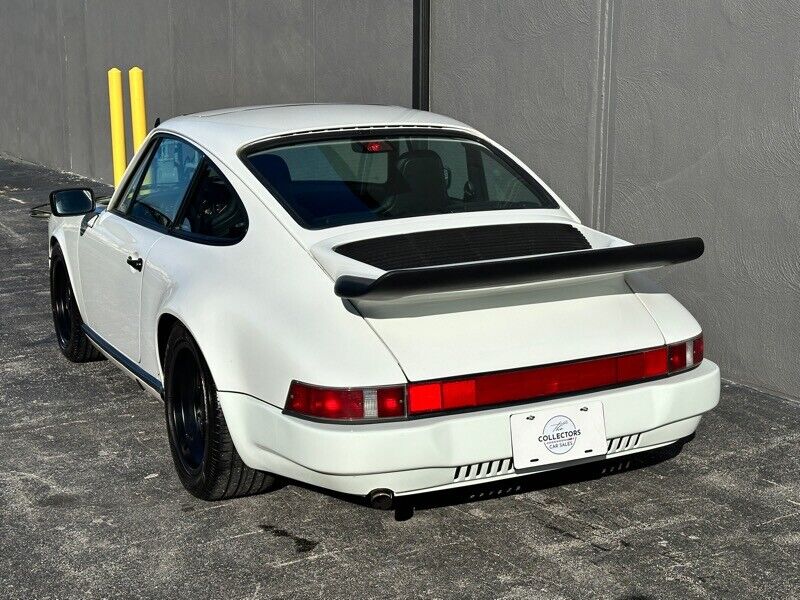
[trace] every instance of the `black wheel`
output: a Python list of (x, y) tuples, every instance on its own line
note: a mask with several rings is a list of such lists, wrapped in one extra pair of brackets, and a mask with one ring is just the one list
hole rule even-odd
[(52, 314), (57, 341), (62, 354), (70, 361), (79, 363), (104, 359), (103, 355), (92, 345), (81, 327), (83, 323), (75, 298), (62, 252), (57, 244), (52, 250), (50, 264), (50, 285)]
[(181, 482), (192, 495), (205, 500), (217, 500), (261, 493), (273, 486), (276, 479), (270, 474), (249, 468), (243, 463), (234, 446), (217, 399), (216, 388), (207, 365), (194, 339), (182, 325), (176, 323), (171, 332), (166, 345), (164, 364), (165, 384), (165, 410), (168, 434), (173, 460)]

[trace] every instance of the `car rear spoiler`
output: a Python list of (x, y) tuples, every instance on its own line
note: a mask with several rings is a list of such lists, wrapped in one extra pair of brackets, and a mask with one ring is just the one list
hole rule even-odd
[(667, 241), (505, 259), (424, 267), (391, 270), (374, 279), (351, 275), (341, 275), (336, 279), (334, 289), (336, 295), (342, 298), (370, 300), (391, 300), (408, 296), (570, 279), (591, 276), (621, 274), (627, 272), (645, 270), (695, 260), (703, 254), (704, 244), (702, 238), (694, 237)]

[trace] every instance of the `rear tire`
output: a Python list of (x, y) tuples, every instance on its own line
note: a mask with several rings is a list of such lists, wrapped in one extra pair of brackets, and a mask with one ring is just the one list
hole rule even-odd
[(95, 348), (82, 329), (83, 322), (77, 304), (62, 251), (59, 246), (55, 245), (51, 253), (50, 266), (50, 278), (51, 306), (56, 337), (60, 350), (65, 357), (72, 362), (81, 363), (104, 359), (103, 355)]
[(164, 367), (165, 383), (165, 412), (169, 441), (174, 464), (181, 482), (189, 493), (204, 500), (218, 500), (261, 493), (275, 486), (275, 477), (268, 473), (249, 468), (243, 463), (234, 446), (217, 398), (217, 391), (207, 365), (194, 339), (182, 324), (175, 324), (169, 336), (165, 351)]

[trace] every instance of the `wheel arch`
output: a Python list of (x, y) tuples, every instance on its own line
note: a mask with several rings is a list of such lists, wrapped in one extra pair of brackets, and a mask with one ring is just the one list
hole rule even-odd
[(77, 266), (72, 264), (64, 237), (63, 231), (59, 230), (50, 235), (48, 247), (48, 262), (52, 265), (52, 258), (55, 248), (58, 247), (64, 263), (69, 281), (72, 287), (79, 310), (83, 313), (83, 302), (82, 291), (77, 270)]
[(164, 369), (164, 361), (167, 341), (172, 330), (176, 324), (181, 324), (184, 328), (186, 326), (177, 316), (171, 313), (165, 312), (160, 315), (157, 323), (156, 340), (159, 364), (163, 375)]
[(211, 374), (212, 379), (216, 386), (217, 378), (213, 362), (213, 354), (206, 351), (210, 341), (206, 340), (203, 335), (198, 336), (196, 332), (188, 323), (188, 319), (178, 313), (178, 312), (168, 308), (164, 308), (157, 319), (155, 335), (157, 357), (162, 383), (166, 385), (164, 367), (164, 363), (166, 356), (166, 350), (169, 337), (173, 329), (176, 325), (180, 325), (187, 331), (194, 341), (198, 348)]
[(58, 246), (63, 257), (79, 310), (85, 315), (83, 293), (80, 277), (79, 261), (77, 255), (79, 239), (78, 229), (79, 225), (72, 221), (78, 217), (63, 217), (51, 218), (48, 227), (48, 260), (51, 260), (54, 249)]

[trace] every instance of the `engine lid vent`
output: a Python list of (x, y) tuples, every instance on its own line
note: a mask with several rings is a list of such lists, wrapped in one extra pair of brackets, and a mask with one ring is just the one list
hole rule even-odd
[(334, 248), (337, 253), (384, 270), (404, 269), (526, 256), (591, 249), (591, 245), (580, 231), (571, 225), (560, 223), (517, 223), (425, 231), (373, 238), (346, 243)]
[(502, 475), (506, 475), (514, 472), (513, 463), (513, 458), (502, 459), (469, 465), (460, 466), (455, 469), (453, 480), (454, 482), (469, 481), (494, 477)]
[(638, 447), (642, 433), (610, 439), (607, 443), (607, 454), (609, 455), (628, 450), (633, 449)]

